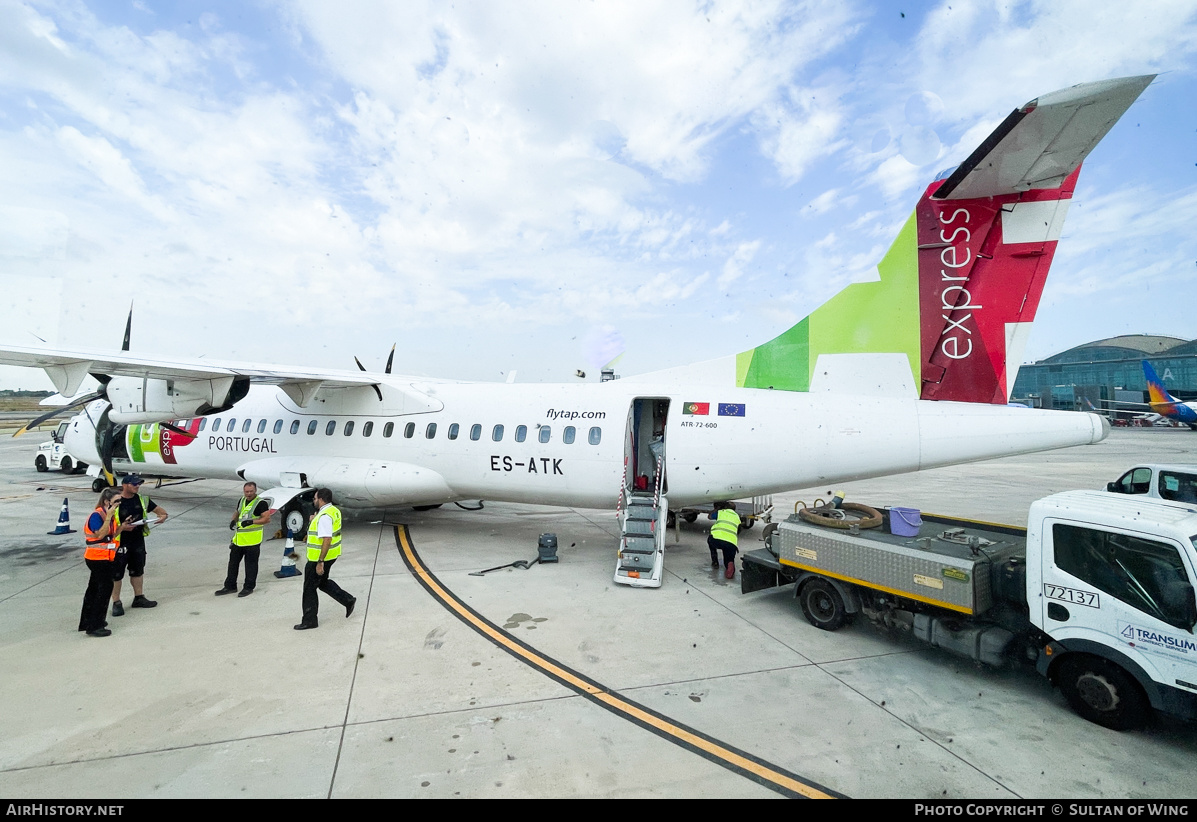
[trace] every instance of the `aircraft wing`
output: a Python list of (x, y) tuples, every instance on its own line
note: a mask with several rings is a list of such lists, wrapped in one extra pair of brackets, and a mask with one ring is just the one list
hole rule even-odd
[(1153, 79), (1154, 74), (1081, 84), (1042, 96), (1013, 111), (1003, 122), (944, 182), (934, 195), (938, 199), (965, 199), (1015, 193), (1032, 189), (1056, 188), (1071, 174)]
[(155, 380), (224, 383), (243, 378), (255, 383), (279, 385), (298, 405), (305, 406), (320, 388), (363, 387), (380, 384), (379, 376), (359, 371), (319, 369), (307, 367), (239, 363), (193, 358), (150, 357), (123, 352), (58, 349), (53, 350), (16, 346), (0, 346), (0, 365), (43, 368), (60, 394), (73, 397), (87, 374)]

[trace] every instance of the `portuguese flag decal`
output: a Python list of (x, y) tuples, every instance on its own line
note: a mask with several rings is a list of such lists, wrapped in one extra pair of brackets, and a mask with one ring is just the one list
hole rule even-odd
[(704, 402), (686, 402), (683, 406), (683, 413), (687, 415), (709, 415), (709, 411), (710, 403)]

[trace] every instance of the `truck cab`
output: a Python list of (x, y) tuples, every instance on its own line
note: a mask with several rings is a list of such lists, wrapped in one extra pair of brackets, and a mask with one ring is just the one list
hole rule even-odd
[(1106, 484), (1106, 492), (1131, 495), (1139, 495), (1171, 501), (1197, 504), (1197, 465), (1170, 465), (1150, 464), (1135, 467), (1125, 472), (1118, 480)]
[(62, 421), (51, 434), (51, 440), (41, 443), (38, 447), (35, 457), (35, 467), (37, 471), (44, 472), (54, 469), (59, 469), (68, 474), (75, 473), (81, 473), (87, 469), (86, 463), (80, 463), (73, 459), (65, 449), (64, 440), (70, 421)]
[[(1149, 707), (1191, 719), (1197, 718), (1197, 603), (1197, 504), (1181, 505), (1148, 496), (1120, 499), (1099, 491), (1072, 491), (1047, 497), (1032, 504), (1028, 524), (1027, 590), (1030, 620), (1048, 639), (1037, 667), (1059, 686), (1073, 708), (1086, 718), (1112, 728), (1130, 728), (1144, 722)], [(1030, 547), (1039, 546), (1038, 561)]]

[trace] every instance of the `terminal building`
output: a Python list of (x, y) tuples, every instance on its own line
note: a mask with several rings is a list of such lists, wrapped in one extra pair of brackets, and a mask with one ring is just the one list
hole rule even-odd
[(1041, 361), (1022, 365), (1018, 372), (1011, 399), (1033, 407), (1063, 410), (1090, 410), (1089, 403), (1096, 409), (1108, 408), (1110, 403), (1123, 402), (1143, 403), (1147, 401), (1147, 389), (1141, 361), (1149, 360), (1171, 394), (1181, 400), (1197, 400), (1197, 342), (1168, 336), (1144, 335), (1124, 335), (1080, 345)]

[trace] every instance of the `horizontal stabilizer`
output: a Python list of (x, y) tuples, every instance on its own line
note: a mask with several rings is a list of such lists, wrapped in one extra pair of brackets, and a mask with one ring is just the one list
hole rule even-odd
[(997, 129), (948, 177), (934, 194), (937, 199), (965, 199), (1011, 194), (1033, 189), (1056, 188), (1074, 171), (1156, 75), (1144, 75), (1082, 84), (1042, 96), (1013, 111)]

